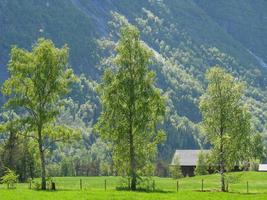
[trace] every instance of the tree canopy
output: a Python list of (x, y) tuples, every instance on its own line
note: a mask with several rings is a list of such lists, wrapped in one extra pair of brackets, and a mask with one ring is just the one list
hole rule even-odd
[(157, 150), (157, 145), (164, 137), (164, 133), (159, 130), (158, 123), (163, 119), (165, 110), (165, 104), (164, 99), (161, 95), (160, 90), (155, 87), (155, 73), (149, 70), (150, 59), (152, 54), (142, 42), (140, 39), (140, 34), (137, 28), (131, 25), (127, 25), (122, 27), (119, 41), (116, 46), (116, 56), (114, 59), (115, 70), (107, 69), (103, 76), (102, 82), (99, 87), (99, 92), (102, 105), (102, 111), (100, 116), (96, 125), (96, 129), (104, 140), (110, 142), (113, 148), (113, 159), (118, 172), (122, 175), (127, 175), (131, 177), (131, 189), (135, 191), (137, 179), (143, 173), (147, 174), (151, 173), (153, 166), (151, 162), (155, 157)]
[(250, 121), (251, 117), (242, 100), (244, 93), (244, 84), (239, 82), (231, 75), (221, 68), (217, 66), (207, 71), (206, 78), (208, 82), (208, 86), (206, 92), (200, 97), (200, 108), (203, 117), (202, 128), (208, 140), (212, 145), (212, 154), (215, 161), (220, 166), (221, 180), (221, 190), (225, 192), (225, 187), (224, 174), (225, 170), (233, 169), (234, 166), (238, 166), (243, 162), (248, 160), (250, 155), (251, 127)]
[(56, 117), (59, 113), (63, 105), (60, 100), (65, 95), (69, 92), (70, 85), (75, 81), (75, 77), (68, 64), (68, 50), (67, 45), (60, 49), (55, 47), (52, 41), (43, 39), (39, 39), (33, 47), (32, 51), (28, 51), (14, 46), (11, 51), (11, 57), (8, 65), (8, 69), (10, 76), (4, 83), (2, 89), (2, 93), (8, 97), (4, 107), (21, 109), (20, 112), (21, 117), (20, 120), (24, 127), (24, 131), (27, 136), (33, 138), (38, 144), (41, 162), (42, 182), (42, 189), (46, 189), (46, 184), (45, 180), (46, 176), (45, 161), (45, 151), (49, 146), (51, 144), (57, 141), (64, 141), (69, 139), (76, 134), (72, 129), (64, 125), (58, 125), (56, 122)]

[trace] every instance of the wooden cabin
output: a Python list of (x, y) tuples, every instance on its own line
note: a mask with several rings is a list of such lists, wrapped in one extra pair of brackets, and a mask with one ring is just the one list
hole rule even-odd
[(179, 164), (180, 162), (181, 169), (183, 176), (194, 176), (194, 171), (196, 167), (199, 153), (202, 151), (203, 153), (207, 153), (207, 154), (211, 151), (209, 150), (176, 150), (176, 151), (173, 157), (171, 165), (174, 165), (175, 160), (179, 159)]

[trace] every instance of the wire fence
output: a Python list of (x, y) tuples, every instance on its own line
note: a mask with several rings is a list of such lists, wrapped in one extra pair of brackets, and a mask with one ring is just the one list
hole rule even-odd
[[(156, 178), (151, 179), (147, 182), (147, 186), (143, 185), (144, 188), (151, 192), (155, 191), (168, 192), (196, 191), (205, 192), (220, 191), (220, 181), (219, 177), (215, 179), (196, 178), (198, 179), (184, 178), (179, 180), (175, 180), (170, 178)], [(49, 182), (47, 183), (47, 187), (51, 189), (51, 182), (54, 182), (56, 190), (71, 190), (75, 191), (80, 190), (96, 190), (109, 191), (116, 190), (123, 186), (126, 190), (128, 185), (122, 184), (123, 180), (118, 177), (57, 177), (59, 178), (54, 178)], [(239, 181), (235, 183), (228, 183), (226, 180), (226, 188), (229, 192), (244, 193), (267, 193), (267, 180), (258, 181), (256, 180), (244, 180)], [(16, 184), (16, 188), (21, 189), (36, 189), (36, 184), (40, 184), (40, 179), (37, 179), (29, 183), (20, 183)], [(7, 189), (7, 185), (3, 184), (0, 184), (0, 189)]]

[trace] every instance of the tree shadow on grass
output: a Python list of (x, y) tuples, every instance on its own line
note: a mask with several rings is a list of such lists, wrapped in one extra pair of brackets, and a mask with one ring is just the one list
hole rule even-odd
[(81, 191), (83, 190), (75, 189), (61, 188), (59, 189), (54, 190), (48, 189), (44, 190), (38, 189), (28, 189), (30, 190), (40, 192), (51, 192), (52, 193), (57, 192), (72, 191)]
[(214, 193), (218, 193), (233, 194), (248, 195), (256, 195), (263, 194), (267, 194), (266, 192), (248, 192), (250, 193), (244, 192), (237, 192), (231, 191), (223, 192), (219, 190), (215, 189), (212, 189), (208, 190), (202, 190), (204, 191), (200, 190), (194, 190), (192, 191), (199, 192), (203, 192)]
[(133, 192), (148, 193), (174, 193), (174, 191), (169, 191), (158, 189), (153, 190), (149, 189), (142, 188), (138, 188), (134, 191), (131, 190), (127, 187), (116, 187), (116, 190), (119, 191), (124, 191)]
[(267, 194), (266, 192), (248, 192), (250, 193), (244, 192), (235, 192), (231, 191), (233, 192), (228, 192), (226, 193), (234, 194), (247, 195), (254, 195)]

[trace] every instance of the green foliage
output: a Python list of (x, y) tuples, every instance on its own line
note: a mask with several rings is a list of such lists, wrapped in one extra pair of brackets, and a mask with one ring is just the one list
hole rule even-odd
[(242, 174), (242, 172), (240, 173), (232, 173), (226, 174), (226, 178), (225, 176), (227, 183), (228, 184), (235, 184), (240, 183), (240, 180), (241, 182), (243, 175), (244, 177), (244, 171)]
[(41, 183), (37, 181), (33, 181), (32, 184), (33, 182), (33, 186), (35, 190), (40, 190), (41, 188)]
[(59, 176), (61, 174), (61, 170), (60, 165), (56, 163), (51, 163), (53, 164), (48, 164), (46, 168), (48, 177), (52, 177)]
[(250, 120), (250, 115), (247, 111), (242, 100), (244, 86), (240, 83), (236, 82), (232, 76), (219, 67), (213, 67), (207, 73), (207, 79), (209, 83), (206, 93), (203, 94), (200, 101), (200, 106), (203, 116), (202, 128), (208, 140), (213, 146), (213, 155), (217, 157), (219, 162), (221, 156), (223, 156), (224, 164), (227, 169), (232, 169), (234, 165), (246, 160), (250, 156), (249, 149), (251, 133)]
[(197, 175), (204, 175), (208, 174), (208, 169), (209, 165), (207, 157), (207, 153), (206, 155), (203, 151), (201, 151), (198, 156), (197, 164), (194, 172), (196, 176)]
[(157, 129), (157, 123), (162, 120), (165, 110), (165, 106), (164, 99), (161, 97), (160, 90), (154, 86), (155, 74), (147, 68), (152, 54), (144, 45), (140, 40), (139, 32), (135, 26), (128, 25), (122, 27), (120, 39), (116, 47), (117, 54), (114, 60), (116, 67), (115, 72), (109, 69), (105, 71), (102, 81), (99, 87), (99, 92), (102, 104), (102, 112), (96, 125), (96, 129), (103, 139), (111, 143), (113, 150), (113, 158), (116, 168), (121, 175), (126, 174), (132, 177), (132, 186), (136, 184), (136, 178), (144, 173), (148, 176), (147, 171), (151, 172), (151, 163), (155, 158), (158, 143), (164, 138), (164, 133)]
[(63, 176), (74, 176), (75, 174), (75, 172), (73, 168), (73, 163), (71, 159), (70, 158), (66, 158), (64, 156), (61, 162), (60, 169), (60, 174)]
[[(241, 43), (247, 48), (254, 51), (253, 52), (261, 57), (266, 61), (266, 45), (264, 45), (266, 38), (260, 35), (266, 35), (267, 31), (264, 27), (266, 26), (266, 21), (261, 18), (260, 16), (266, 15), (265, 8), (267, 4), (264, 0), (258, 3), (260, 4), (255, 4), (252, 2), (237, 1), (223, 2), (210, 2), (206, 0), (196, 0), (198, 5), (204, 12), (208, 13), (210, 17), (218, 23), (220, 27), (224, 30), (228, 28), (229, 33), (231, 34), (233, 38)], [(252, 38), (248, 37), (255, 34), (255, 35), (259, 35)], [(250, 14), (255, 10), (255, 14)], [(252, 48), (256, 46), (258, 48)], [(250, 26), (252, 28), (247, 28)]]
[(5, 166), (10, 169), (15, 169), (16, 167), (16, 160), (19, 160), (19, 156), (16, 156), (17, 152), (18, 153), (17, 149), (19, 148), (19, 140), (18, 133), (20, 130), (19, 116), (13, 111), (8, 111), (0, 114), (0, 117), (2, 122), (0, 125), (0, 133), (3, 138), (4, 138), (2, 143), (3, 145), (3, 150), (1, 153), (2, 161)]
[(72, 50), (70, 53), (70, 63), (75, 67), (75, 71), (80, 73), (81, 71), (88, 74), (91, 73), (97, 74), (97, 70), (86, 66), (93, 66), (97, 63), (96, 47), (94, 43), (95, 32), (93, 29), (94, 25), (94, 21), (87, 17), (69, 1), (61, 1), (55, 2), (38, 0), (36, 1), (28, 1), (21, 5), (19, 0), (14, 0), (10, 1), (0, 1), (0, 18), (4, 20), (12, 21), (12, 23), (5, 23), (1, 20), (0, 25), (5, 31), (1, 33), (0, 47), (1, 55), (0, 59), (1, 67), (1, 74), (3, 73), (2, 68), (7, 62), (10, 49), (12, 45), (16, 44), (21, 47), (28, 49), (37, 41), (39, 37), (43, 37), (48, 38), (54, 41), (56, 45), (60, 46), (67, 43)]
[(170, 175), (173, 179), (178, 179), (183, 177), (183, 174), (182, 173), (180, 164), (179, 157), (176, 156), (169, 167), (169, 171)]
[[(109, 53), (106, 47), (103, 54), (98, 49), (95, 40), (99, 38), (112, 36), (111, 46), (115, 44), (118, 34), (118, 28), (122, 25), (122, 21), (130, 22), (139, 28), (143, 40), (147, 47), (154, 51), (156, 56), (151, 67), (157, 73), (156, 86), (162, 89), (162, 93), (167, 96), (167, 106), (166, 119), (162, 128), (168, 133), (164, 144), (159, 147), (159, 158), (169, 162), (176, 148), (199, 148), (205, 145), (201, 139), (197, 125), (202, 119), (198, 108), (198, 100), (206, 84), (204, 78), (205, 71), (214, 65), (218, 64), (233, 74), (241, 80), (247, 82), (247, 88), (244, 98), (252, 115), (253, 127), (260, 132), (264, 132), (267, 118), (266, 94), (266, 69), (262, 65), (266, 60), (266, 29), (261, 27), (266, 27), (266, 1), (258, 1), (254, 3), (245, 1), (213, 2), (195, 0), (183, 1), (159, 1), (151, 0), (147, 1), (137, 0), (129, 2), (124, 0), (96, 1), (81, 0), (77, 1), (28, 1), (23, 4), (18, 0), (0, 1), (0, 27), (4, 27), (0, 31), (0, 48), (1, 82), (7, 78), (4, 72), (8, 58), (10, 46), (14, 44), (29, 50), (39, 37), (51, 38), (57, 46), (68, 43), (70, 50), (70, 63), (77, 74), (83, 73), (84, 77), (72, 89), (80, 89), (70, 93), (68, 101), (72, 99), (75, 107), (71, 112), (79, 112), (81, 106), (89, 112), (88, 128), (93, 126), (99, 114), (101, 109), (95, 88), (103, 69), (99, 67), (100, 60)], [(110, 26), (116, 27), (117, 31), (110, 31)], [(4, 98), (0, 98), (0, 102), (4, 103)], [(113, 12), (111, 16), (107, 10)]]
[(266, 156), (265, 155), (265, 148), (263, 143), (263, 139), (261, 135), (260, 134), (257, 134), (253, 135), (251, 143), (251, 150), (252, 158), (255, 160), (259, 160), (259, 162), (262, 162)]
[(153, 185), (153, 178), (151, 177), (143, 177), (140, 179), (138, 179), (139, 190), (146, 191), (146, 192), (153, 191), (153, 187), (156, 187), (156, 185)]
[[(243, 99), (252, 115), (252, 127), (259, 132), (264, 132), (266, 128), (267, 113), (266, 70), (261, 63), (266, 63), (266, 36), (266, 29), (262, 28), (266, 26), (266, 2), (260, 1), (253, 3), (245, 1), (213, 2), (195, 0), (183, 1), (157, 1), (153, 0), (145, 1), (141, 0), (129, 1), (119, 0), (103, 1), (88, 1), (84, 0), (74, 1), (28, 1), (22, 4), (19, 0), (0, 1), (0, 34), (0, 66), (0, 83), (7, 78), (5, 70), (11, 45), (15, 44), (29, 50), (39, 37), (51, 38), (58, 47), (68, 42), (70, 49), (70, 62), (75, 72), (81, 75), (78, 82), (71, 85), (72, 90), (64, 100), (65, 107), (60, 110), (60, 116), (57, 116), (56, 125), (68, 124), (71, 128), (82, 128), (82, 140), (69, 146), (69, 150), (53, 143), (49, 149), (55, 154), (46, 159), (50, 165), (59, 164), (63, 157), (71, 155), (75, 158), (73, 162), (77, 169), (77, 174), (92, 174), (107, 173), (108, 169), (113, 171), (110, 159), (104, 164), (100, 158), (102, 150), (96, 155), (89, 150), (96, 141), (97, 137), (92, 129), (99, 115), (101, 108), (96, 88), (102, 70), (98, 65), (103, 56), (109, 55), (108, 49), (104, 47), (104, 53), (98, 51), (95, 40), (104, 36), (112, 36), (110, 44), (113, 49), (117, 39), (119, 27), (126, 22), (130, 22), (138, 27), (144, 43), (156, 55), (150, 68), (157, 73), (156, 85), (167, 98), (166, 119), (161, 127), (166, 133), (166, 141), (158, 147), (159, 158), (169, 163), (174, 151), (178, 148), (196, 148), (205, 147), (205, 143), (200, 136), (198, 127), (201, 117), (198, 106), (198, 101), (206, 83), (204, 79), (205, 71), (216, 63), (248, 84)], [(20, 177), (30, 176), (30, 169), (34, 169), (34, 176), (39, 175), (40, 167), (35, 161), (35, 166), (26, 164), (27, 171), (23, 169), (22, 164), (16, 164), (16, 170)], [(24, 160), (22, 152), (26, 152), (21, 144), (15, 148), (20, 153), (16, 153), (16, 160), (27, 162), (29, 157), (34, 157), (40, 159), (36, 153), (36, 149), (32, 149), (32, 155), (27, 154)], [(4, 143), (8, 134), (5, 133), (0, 139), (1, 152), (5, 151)], [(0, 159), (7, 160), (10, 154), (6, 152)], [(0, 100), (1, 105), (6, 101), (1, 95)], [(262, 134), (263, 140), (267, 141), (266, 134)], [(117, 29), (110, 32), (110, 25)], [(18, 144), (22, 143), (23, 138), (18, 138)], [(113, 19), (107, 10), (113, 11)], [(90, 159), (86, 158), (86, 153), (90, 154)], [(110, 154), (109, 150), (103, 154)], [(81, 161), (77, 158), (82, 155)], [(4, 163), (0, 161), (0, 167)], [(249, 28), (253, 23), (253, 28)]]
[(200, 100), (200, 107), (203, 117), (202, 128), (207, 139), (212, 145), (212, 156), (217, 164), (220, 166), (220, 171), (222, 178), (221, 183), (222, 191), (225, 191), (224, 174), (224, 170), (231, 170), (235, 166), (247, 160), (251, 157), (250, 152), (250, 138), (251, 136), (250, 115), (247, 111), (242, 101), (244, 84), (239, 83), (229, 74), (219, 67), (214, 67), (209, 70), (206, 75), (208, 82), (208, 87), (206, 91), (202, 96)]
[(37, 175), (36, 170), (36, 162), (34, 158), (34, 151), (31, 151), (32, 146), (31, 141), (24, 137), (23, 133), (23, 127), (20, 121), (20, 117), (12, 110), (8, 111), (0, 113), (0, 119), (2, 123), (0, 125), (0, 139), (0, 144), (3, 148), (0, 154), (1, 159), (4, 166), (0, 167), (0, 174), (4, 174), (3, 170), (7, 167), (8, 168), (17, 172), (20, 181), (25, 181), (28, 177), (32, 177)]
[(258, 171), (259, 169), (260, 160), (255, 159), (251, 159), (249, 165), (249, 170), (252, 171)]
[[(66, 126), (55, 124), (56, 116), (58, 116), (61, 106), (60, 99), (69, 92), (70, 85), (76, 80), (72, 70), (68, 67), (68, 49), (66, 46), (61, 49), (55, 47), (52, 41), (43, 39), (39, 39), (37, 43), (33, 47), (32, 52), (15, 47), (11, 51), (11, 57), (8, 68), (11, 77), (3, 84), (2, 90), (3, 94), (9, 97), (5, 105), (6, 108), (20, 108), (25, 112), (21, 112), (21, 122), (25, 127), (25, 133), (29, 137), (33, 138), (38, 144), (41, 164), (42, 182), (42, 189), (45, 189), (45, 177), (46, 177), (44, 152), (51, 144), (57, 141), (65, 141), (78, 136), (78, 134), (73, 129)], [(43, 141), (48, 140), (47, 143)]]
[(1, 183), (7, 184), (7, 188), (10, 189), (11, 189), (15, 188), (15, 184), (17, 183), (18, 179), (18, 175), (16, 175), (16, 173), (8, 168), (7, 168), (5, 172), (5, 174), (2, 178), (1, 176)]

